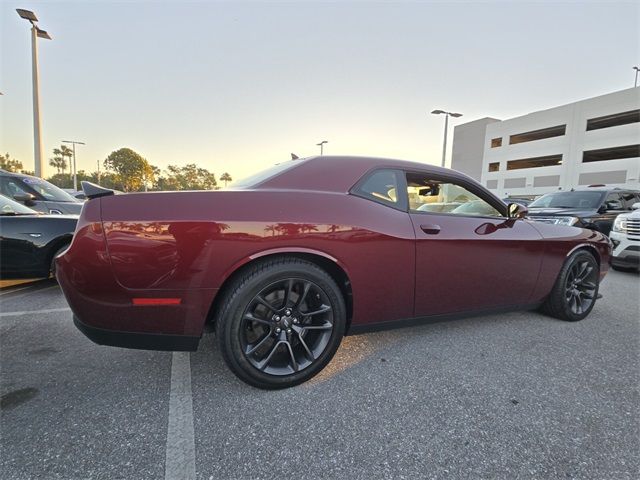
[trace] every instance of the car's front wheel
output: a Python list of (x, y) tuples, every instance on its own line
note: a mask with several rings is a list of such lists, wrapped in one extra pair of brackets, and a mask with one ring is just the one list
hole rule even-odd
[(331, 359), (339, 346), (345, 330), (346, 312), (343, 296), (339, 288), (331, 277), (315, 264), (296, 258), (278, 258), (257, 263), (241, 274), (233, 283), (218, 315), (216, 329), (219, 345), (225, 361), (233, 372), (242, 380), (251, 385), (267, 389), (285, 388), (302, 383), (317, 374)]
[(592, 310), (598, 297), (599, 281), (599, 266), (595, 258), (590, 252), (583, 250), (578, 250), (568, 258), (560, 272), (552, 290), (542, 307), (543, 312), (560, 319), (568, 321), (578, 321), (584, 319)]

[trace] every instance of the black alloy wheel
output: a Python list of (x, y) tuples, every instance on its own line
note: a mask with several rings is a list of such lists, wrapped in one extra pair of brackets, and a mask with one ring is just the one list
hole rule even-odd
[(592, 310), (598, 297), (600, 271), (598, 263), (593, 254), (585, 250), (579, 250), (570, 255), (560, 272), (553, 288), (542, 307), (542, 311), (557, 318), (568, 321), (578, 321), (584, 319)]
[(242, 380), (254, 386), (269, 389), (289, 387), (304, 382), (316, 374), (330, 361), (338, 347), (344, 333), (346, 318), (344, 301), (341, 291), (330, 276), (316, 265), (299, 259), (286, 257), (258, 263), (235, 280), (216, 320), (216, 330), (220, 347), (226, 362), (234, 373)]
[(325, 292), (316, 284), (308, 280), (300, 278), (286, 278), (264, 288), (250, 301), (242, 316), (243, 321), (241, 343), (245, 356), (255, 368), (272, 375), (288, 375), (303, 370), (312, 364), (322, 353), (328, 345), (334, 325), (332, 308)]
[(599, 273), (596, 266), (592, 265), (590, 261), (585, 258), (574, 262), (569, 270), (565, 283), (566, 300), (572, 313), (576, 315), (582, 315), (585, 311), (589, 311), (596, 299), (596, 294), (598, 278)]

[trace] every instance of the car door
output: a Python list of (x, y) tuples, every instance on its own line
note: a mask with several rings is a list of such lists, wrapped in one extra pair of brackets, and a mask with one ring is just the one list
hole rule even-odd
[(406, 172), (406, 184), (410, 215), (416, 236), (416, 280), (414, 310), (417, 317), (485, 309), (496, 307), (528, 304), (536, 285), (544, 249), (541, 235), (527, 220), (507, 218), (505, 205), (474, 183), (454, 176), (436, 175), (425, 172)]
[(607, 235), (609, 235), (615, 219), (619, 214), (624, 213), (628, 211), (619, 192), (609, 192), (607, 195), (603, 203), (598, 212), (598, 216), (593, 222), (599, 231)]
[(2, 215), (0, 218), (0, 256), (1, 274), (4, 277), (22, 272), (30, 272), (36, 268), (36, 259), (37, 249), (33, 242), (33, 238), (30, 238), (25, 231), (26, 226), (31, 223), (31, 218), (20, 216), (6, 216)]

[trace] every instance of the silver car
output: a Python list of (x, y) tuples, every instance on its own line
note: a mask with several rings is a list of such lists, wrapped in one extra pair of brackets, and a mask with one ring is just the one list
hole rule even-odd
[(0, 169), (0, 192), (4, 195), (17, 201), (34, 210), (49, 214), (79, 214), (82, 208), (83, 202), (70, 195), (66, 192), (45, 180), (33, 176), (5, 171)]

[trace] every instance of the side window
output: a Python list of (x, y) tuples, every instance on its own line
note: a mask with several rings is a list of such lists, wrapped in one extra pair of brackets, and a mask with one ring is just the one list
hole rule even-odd
[(378, 170), (368, 175), (354, 188), (353, 193), (362, 197), (397, 208), (401, 208), (401, 203), (398, 195), (399, 191), (398, 186), (398, 173), (394, 170), (386, 170)]
[(24, 190), (19, 182), (10, 177), (2, 177), (1, 182), (1, 188), (2, 194), (12, 199), (13, 199), (14, 195), (30, 193)]
[(632, 192), (622, 192), (621, 195), (624, 209), (631, 210), (634, 203), (638, 202), (638, 197)]
[(504, 217), (500, 212), (487, 202), (461, 185), (451, 182), (431, 178), (423, 174), (407, 173), (407, 189), (410, 211), (418, 213), (426, 212), (455, 214), (465, 216), (481, 216)]
[(605, 201), (605, 206), (606, 210), (624, 210), (623, 204), (620, 197), (619, 193), (609, 193)]

